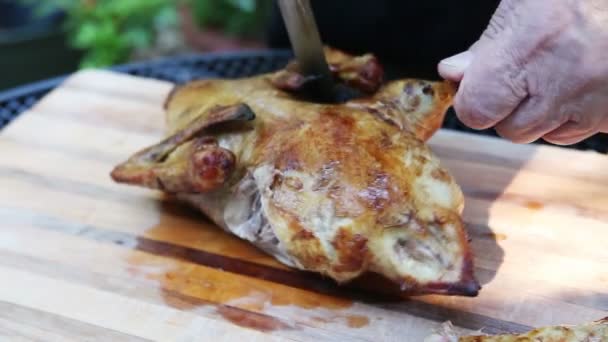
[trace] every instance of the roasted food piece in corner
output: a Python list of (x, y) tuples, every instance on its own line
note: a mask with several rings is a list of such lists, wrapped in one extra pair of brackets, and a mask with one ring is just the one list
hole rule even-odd
[(586, 324), (571, 326), (552, 326), (539, 328), (522, 334), (485, 335), (481, 334), (468, 336), (458, 336), (449, 322), (443, 324), (440, 331), (426, 338), (423, 342), (524, 342), (528, 341), (549, 342), (608, 342), (608, 316), (606, 318)]
[(338, 99), (333, 103), (321, 103), (307, 100), (302, 96), (308, 82), (294, 63), (277, 72), (235, 80), (216, 79), (195, 81), (175, 88), (166, 100), (167, 138), (138, 152), (115, 168), (111, 175), (115, 181), (161, 190), (199, 209), (223, 229), (248, 241), (288, 266), (321, 274), (344, 284), (364, 274), (380, 275), (399, 285), (403, 294), (432, 293), (450, 295), (476, 296), (480, 287), (474, 276), (472, 257), (462, 219), (463, 197), (461, 190), (424, 143), (439, 128), (456, 89), (452, 83), (405, 79), (383, 84), (381, 66), (373, 55), (352, 56), (327, 47), (326, 55), (336, 82), (358, 94), (356, 98)]

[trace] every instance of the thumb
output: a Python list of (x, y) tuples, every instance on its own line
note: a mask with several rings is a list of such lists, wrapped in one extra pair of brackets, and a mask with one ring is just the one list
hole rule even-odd
[(441, 77), (448, 80), (455, 82), (460, 82), (464, 75), (465, 71), (471, 63), (473, 58), (473, 53), (470, 51), (466, 51), (445, 59), (440, 62), (438, 66), (438, 71)]

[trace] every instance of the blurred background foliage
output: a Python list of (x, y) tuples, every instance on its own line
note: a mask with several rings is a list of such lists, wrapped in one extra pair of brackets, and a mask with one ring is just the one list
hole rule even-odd
[(270, 12), (272, 0), (189, 0), (193, 10), (194, 18), (201, 27), (215, 27), (223, 29), (226, 33), (237, 36), (253, 38), (258, 38)]
[[(236, 42), (227, 46), (238, 47), (240, 42), (260, 41), (264, 25), (272, 5), (272, 0), (57, 0), (51, 1), (29, 0), (18, 0), (22, 4), (31, 8), (36, 16), (43, 17), (60, 11), (66, 17), (62, 24), (69, 47), (81, 51), (80, 67), (102, 67), (126, 62), (133, 58), (135, 54), (150, 56), (150, 51), (159, 45), (159, 38), (169, 34), (173, 45), (181, 45), (182, 50), (186, 49), (187, 41), (196, 41), (196, 37), (183, 37), (197, 35), (214, 34), (214, 39), (205, 40), (213, 42), (203, 47), (191, 45), (190, 50), (214, 50), (214, 44), (219, 47), (224, 39)], [(188, 25), (183, 21), (195, 23), (196, 30), (184, 30)]]

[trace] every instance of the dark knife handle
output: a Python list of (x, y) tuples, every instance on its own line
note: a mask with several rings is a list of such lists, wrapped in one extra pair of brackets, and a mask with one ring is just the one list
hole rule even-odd
[(333, 87), (332, 77), (324, 53), (320, 37), (309, 0), (278, 0), (282, 16), (301, 72), (306, 76), (318, 78), (318, 85), (323, 93), (330, 95)]

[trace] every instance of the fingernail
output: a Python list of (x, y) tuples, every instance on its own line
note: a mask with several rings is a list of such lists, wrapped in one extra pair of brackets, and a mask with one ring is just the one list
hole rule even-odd
[(440, 62), (440, 64), (442, 64), (452, 68), (459, 69), (466, 69), (470, 64), (473, 56), (471, 52), (470, 51), (466, 51), (445, 59)]
[(441, 76), (448, 79), (456, 81), (460, 81), (462, 78), (466, 69), (468, 68), (472, 61), (473, 55), (470, 51), (466, 51), (443, 60), (439, 63), (438, 70)]

